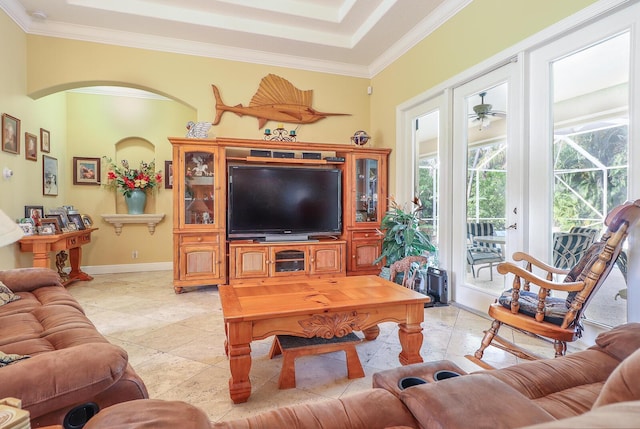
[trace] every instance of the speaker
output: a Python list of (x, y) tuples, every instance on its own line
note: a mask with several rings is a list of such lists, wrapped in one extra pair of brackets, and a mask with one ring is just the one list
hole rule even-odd
[(433, 296), (436, 302), (441, 304), (448, 305), (448, 280), (446, 271), (433, 267), (428, 267), (427, 272), (427, 291), (428, 295)]

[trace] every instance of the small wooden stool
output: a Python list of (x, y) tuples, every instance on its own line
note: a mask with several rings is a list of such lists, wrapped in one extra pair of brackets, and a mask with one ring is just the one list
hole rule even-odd
[(349, 379), (364, 377), (364, 372), (356, 350), (355, 345), (363, 341), (353, 333), (341, 337), (335, 337), (328, 339), (317, 337), (308, 338), (285, 335), (276, 335), (272, 345), (269, 357), (271, 358), (283, 353), (283, 363), (279, 380), (279, 389), (296, 388), (295, 369), (295, 360), (298, 356), (321, 354), (344, 350), (346, 355), (347, 370)]

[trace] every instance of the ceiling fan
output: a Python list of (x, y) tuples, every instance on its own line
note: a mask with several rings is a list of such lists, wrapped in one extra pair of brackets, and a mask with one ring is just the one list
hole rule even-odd
[(469, 116), (474, 124), (477, 122), (479, 126), (479, 131), (490, 127), (492, 117), (499, 117), (503, 118), (506, 117), (506, 112), (492, 110), (492, 104), (484, 103), (484, 98), (487, 94), (486, 92), (482, 92), (478, 94), (481, 99), (481, 103), (473, 107), (475, 113), (469, 115)]

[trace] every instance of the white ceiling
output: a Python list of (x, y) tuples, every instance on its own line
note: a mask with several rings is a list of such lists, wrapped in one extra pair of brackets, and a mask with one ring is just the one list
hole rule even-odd
[(0, 6), (26, 33), (204, 56), (364, 77), (372, 77), (473, 0), (0, 0)]

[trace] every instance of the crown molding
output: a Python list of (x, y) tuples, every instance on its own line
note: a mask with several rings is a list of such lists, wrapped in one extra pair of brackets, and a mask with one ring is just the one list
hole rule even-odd
[(421, 41), (445, 23), (474, 0), (448, 0), (439, 5), (435, 10), (407, 33), (404, 37), (399, 40), (390, 48), (372, 62), (369, 66), (369, 77), (372, 78), (394, 62)]

